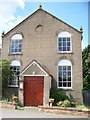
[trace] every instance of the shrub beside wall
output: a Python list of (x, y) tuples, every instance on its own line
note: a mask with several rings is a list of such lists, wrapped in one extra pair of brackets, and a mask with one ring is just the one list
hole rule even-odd
[(57, 106), (57, 104), (59, 101), (70, 100), (70, 99), (66, 94), (64, 90), (60, 89), (51, 89), (50, 92), (50, 98), (54, 98), (54, 105)]

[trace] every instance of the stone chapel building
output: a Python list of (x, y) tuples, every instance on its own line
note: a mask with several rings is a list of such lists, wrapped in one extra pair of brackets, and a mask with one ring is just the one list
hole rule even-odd
[(52, 88), (63, 89), (68, 93), (73, 96), (74, 99), (79, 102), (82, 102), (82, 91), (83, 87), (82, 76), (82, 47), (81, 43), (82, 39), (82, 28), (79, 30), (71, 26), (65, 22), (44, 10), (43, 11), (42, 6), (40, 6), (37, 10), (24, 20), (12, 29), (6, 33), (2, 35), (2, 59), (6, 59), (11, 61), (11, 67), (15, 74), (15, 76), (13, 80), (9, 83), (8, 87), (8, 92), (12, 93), (13, 94), (18, 94), (19, 99), (23, 105), (28, 106), (48, 105), (48, 101), (51, 87)]

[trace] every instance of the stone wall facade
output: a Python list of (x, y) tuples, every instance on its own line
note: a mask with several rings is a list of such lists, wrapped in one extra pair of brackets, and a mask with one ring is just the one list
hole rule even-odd
[[(38, 9), (37, 11), (25, 20), (15, 27), (10, 31), (2, 37), (2, 57), (3, 59), (7, 59), (11, 61), (14, 60), (19, 60), (21, 63), (21, 71), (33, 60), (35, 60), (39, 62), (45, 66), (53, 77), (52, 86), (52, 88), (57, 88), (57, 79), (58, 81), (57, 74), (58, 74), (57, 71), (58, 62), (63, 59), (66, 59), (71, 61), (72, 65), (72, 89), (68, 90), (70, 93), (75, 99), (76, 100), (82, 102), (82, 90), (83, 86), (82, 77), (82, 52), (81, 39), (82, 35), (79, 31), (62, 21), (52, 15), (48, 13), (42, 9)], [(71, 34), (72, 48), (72, 52), (70, 53), (58, 53), (57, 41), (58, 35), (58, 34), (63, 31), (66, 31), (70, 33)], [(22, 53), (20, 54), (10, 54), (10, 45), (11, 37), (17, 33), (18, 33), (22, 35), (23, 36), (22, 43)]]

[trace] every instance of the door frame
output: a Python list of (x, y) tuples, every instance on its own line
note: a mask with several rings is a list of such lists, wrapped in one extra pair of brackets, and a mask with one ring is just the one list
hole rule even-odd
[(25, 105), (25, 77), (43, 77), (43, 105), (44, 103), (44, 76), (24, 76), (24, 93), (23, 91), (24, 95), (24, 107)]
[[(19, 85), (18, 96), (20, 101), (23, 107), (24, 105), (24, 77), (27, 76), (43, 76), (44, 78), (44, 91), (43, 104), (44, 106), (48, 106), (49, 105), (49, 101), (48, 101), (50, 93), (51, 84), (52, 76), (48, 73), (46, 69), (43, 65), (39, 63), (35, 60), (34, 60), (29, 63), (31, 64), (29, 64), (24, 68), (20, 74)], [(20, 89), (20, 81), (23, 81), (23, 89)], [(35, 70), (34, 66), (38, 66), (37, 67), (39, 71), (37, 74), (36, 68)], [(35, 71), (35, 74), (33, 74), (33, 71)], [(32, 68), (33, 65), (33, 70)]]

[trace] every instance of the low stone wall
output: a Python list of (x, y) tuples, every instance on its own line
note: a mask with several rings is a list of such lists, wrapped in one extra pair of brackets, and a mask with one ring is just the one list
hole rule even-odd
[(14, 87), (16, 88), (12, 87), (14, 88), (11, 87), (9, 87), (5, 90), (4, 94), (4, 98), (12, 98), (13, 95), (18, 96), (18, 88)]
[(16, 105), (10, 102), (6, 103), (2, 102), (0, 102), (0, 108), (7, 108), (12, 109), (16, 109)]
[(73, 108), (59, 107), (47, 107), (39, 106), (39, 111), (46, 112), (55, 113), (60, 114), (61, 113), (68, 114), (81, 115), (85, 115), (89, 116), (90, 114), (90, 109), (86, 109), (84, 110)]

